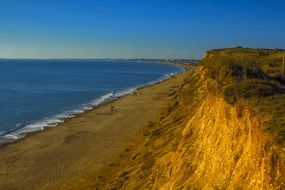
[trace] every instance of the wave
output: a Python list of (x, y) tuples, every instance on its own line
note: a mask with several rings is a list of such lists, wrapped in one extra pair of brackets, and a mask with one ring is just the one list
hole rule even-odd
[[(91, 110), (97, 106), (109, 101), (120, 98), (121, 97), (130, 94), (140, 88), (158, 83), (163, 81), (180, 72), (178, 71), (179, 72), (175, 72), (168, 74), (167, 74), (160, 78), (156, 80), (134, 87), (122, 90), (115, 92), (111, 92), (104, 95), (88, 103), (83, 105), (76, 109), (64, 112), (60, 114), (32, 123), (28, 124), (24, 124), (22, 123), (18, 124), (14, 130), (8, 131), (0, 131), (0, 144), (3, 144), (13, 142), (24, 137), (28, 134), (33, 132), (45, 130), (43, 129), (47, 128), (54, 127), (58, 126), (58, 124), (62, 123), (67, 119), (75, 117), (76, 115), (81, 114), (89, 110)], [(183, 68), (182, 71), (184, 71)]]

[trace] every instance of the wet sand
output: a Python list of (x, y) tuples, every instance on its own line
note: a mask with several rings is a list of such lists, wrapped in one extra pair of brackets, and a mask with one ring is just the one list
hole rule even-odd
[[(59, 189), (80, 188), (81, 189), (96, 188), (95, 180), (105, 177), (96, 175), (105, 168), (111, 167), (116, 163), (116, 159), (124, 148), (126, 144), (141, 138), (141, 130), (148, 125), (149, 122), (159, 118), (161, 109), (165, 107), (172, 94), (182, 82), (187, 74), (185, 72), (174, 76), (163, 82), (140, 89), (142, 96), (138, 92), (138, 96), (128, 95), (112, 102), (106, 103), (90, 111), (68, 120), (57, 127), (48, 129), (42, 132), (38, 132), (30, 135), (22, 140), (0, 147), (0, 189), (10, 190), (19, 189), (23, 190), (28, 189)], [(111, 113), (111, 105), (115, 106), (119, 112)]]

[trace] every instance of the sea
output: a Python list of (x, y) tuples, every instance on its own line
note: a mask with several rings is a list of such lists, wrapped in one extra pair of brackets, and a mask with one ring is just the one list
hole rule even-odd
[(29, 59), (22, 60), (0, 59), (0, 144), (14, 141), (23, 137), (27, 134), (33, 132), (43, 130), (48, 127), (55, 127), (66, 119), (74, 117), (103, 103), (131, 93), (138, 88), (156, 83), (166, 79), (175, 74), (184, 70), (182, 68), (171, 65), (154, 62), (149, 62), (117, 60), (27, 60)]

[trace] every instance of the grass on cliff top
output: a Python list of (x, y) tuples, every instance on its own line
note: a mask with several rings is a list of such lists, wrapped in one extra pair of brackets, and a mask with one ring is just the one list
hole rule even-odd
[[(261, 49), (241, 48), (230, 48), (226, 49), (222, 49), (212, 50), (208, 52), (209, 54), (222, 56), (226, 56), (244, 58), (242, 57), (253, 60), (257, 63), (258, 63), (262, 70), (266, 73), (271, 77), (277, 79), (281, 77), (282, 64), (283, 60), (283, 56), (284, 50), (280, 49)], [(242, 59), (241, 62), (243, 62)]]
[(283, 50), (277, 49), (273, 50), (265, 49), (253, 49), (232, 48), (228, 49), (212, 50), (207, 53), (206, 58), (200, 64), (207, 68), (207, 75), (217, 81), (220, 93), (229, 103), (234, 104), (241, 100), (249, 103), (252, 107), (263, 115), (268, 118), (266, 121), (265, 130), (271, 133), (277, 142), (285, 146), (285, 97), (284, 78), (281, 77), (282, 72)]

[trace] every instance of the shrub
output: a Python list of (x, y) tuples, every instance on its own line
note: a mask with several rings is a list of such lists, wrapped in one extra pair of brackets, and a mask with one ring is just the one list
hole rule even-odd
[(254, 59), (248, 56), (241, 55), (235, 56), (217, 55), (215, 55), (203, 61), (202, 64), (207, 68), (209, 76), (214, 79), (217, 80), (218, 84), (222, 86), (228, 84), (240, 82), (246, 79), (265, 79), (267, 76), (262, 70), (259, 63)]
[(268, 82), (259, 80), (250, 80), (241, 83), (230, 85), (224, 88), (223, 93), (223, 95), (226, 101), (230, 103), (234, 103), (238, 100), (240, 99), (244, 99), (254, 97), (261, 97), (270, 96), (279, 93), (278, 88), (274, 85)]

